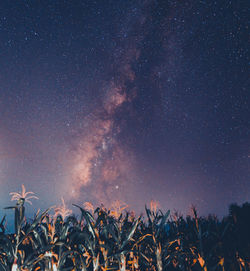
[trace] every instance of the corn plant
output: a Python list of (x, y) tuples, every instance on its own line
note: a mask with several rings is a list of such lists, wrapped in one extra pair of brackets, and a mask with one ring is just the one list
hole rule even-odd
[(186, 271), (211, 271), (250, 271), (250, 242), (248, 236), (250, 210), (246, 204), (242, 207), (234, 206), (229, 216), (220, 220), (213, 216), (203, 217), (198, 217), (196, 209), (192, 209), (193, 215), (185, 218), (177, 213), (170, 217), (170, 212), (162, 213), (155, 202), (150, 208), (145, 207), (146, 213), (146, 218), (137, 218), (131, 213), (125, 211), (126, 206), (116, 202), (115, 208), (108, 210), (102, 206), (94, 209), (92, 205), (88, 204), (89, 211), (75, 204), (80, 211), (81, 217), (77, 217), (67, 208), (63, 198), (61, 206), (55, 208), (55, 216), (49, 214), (52, 208), (48, 209), (43, 212), (38, 211), (32, 220), (26, 221), (24, 203), (35, 197), (33, 192), (27, 192), (22, 185), (22, 192), (11, 192), (12, 200), (16, 201), (16, 205), (5, 208), (14, 210), (14, 219), (15, 229), (13, 234), (6, 234), (6, 220), (5, 215), (0, 221), (0, 271), (106, 271), (110, 270), (131, 271), (167, 271), (171, 270)]

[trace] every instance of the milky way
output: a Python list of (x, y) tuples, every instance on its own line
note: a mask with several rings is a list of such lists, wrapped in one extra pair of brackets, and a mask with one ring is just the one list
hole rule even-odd
[[(114, 75), (102, 86), (101, 95), (99, 104), (96, 109), (83, 119), (83, 128), (77, 131), (77, 136), (71, 158), (72, 164), (72, 182), (67, 183), (71, 190), (71, 198), (81, 197), (81, 191), (88, 190), (91, 194), (90, 200), (106, 206), (111, 206), (112, 202), (124, 199), (124, 195), (130, 192), (126, 187), (133, 177), (133, 173), (136, 169), (133, 166), (134, 159), (132, 150), (128, 150), (128, 146), (124, 144), (118, 139), (122, 129), (120, 122), (115, 120), (120, 111), (123, 110), (123, 114), (128, 114), (127, 109), (133, 101), (137, 94), (136, 83), (136, 75), (132, 66), (137, 64), (140, 54), (140, 43), (145, 37), (145, 31), (144, 26), (147, 20), (146, 14), (126, 19), (126, 30), (119, 31), (117, 34), (117, 46), (112, 53), (111, 73)], [(121, 121), (126, 121), (125, 117)]]

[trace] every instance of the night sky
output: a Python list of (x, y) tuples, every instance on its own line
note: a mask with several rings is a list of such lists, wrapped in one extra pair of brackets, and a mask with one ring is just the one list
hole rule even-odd
[(11, 205), (9, 192), (20, 191), (22, 183), (30, 191), (34, 191), (40, 200), (33, 200), (33, 207), (41, 209), (60, 203), (62, 196), (69, 207), (74, 203), (81, 205), (87, 201), (109, 207), (117, 199), (139, 212), (144, 210), (144, 204), (156, 199), (163, 209), (177, 210), (184, 214), (188, 213), (191, 205), (196, 205), (200, 215), (215, 213), (220, 216), (227, 214), (229, 204), (235, 202), (240, 204), (250, 199), (249, 179), (250, 175), (250, 124), (248, 64), (248, 24), (247, 1), (211, 0), (191, 1), (81, 0), (1, 0), (0, 9), (0, 208)]

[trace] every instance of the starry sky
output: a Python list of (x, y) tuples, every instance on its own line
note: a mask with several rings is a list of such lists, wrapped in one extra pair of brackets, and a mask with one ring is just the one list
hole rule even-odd
[(209, 1), (125, 0), (73, 0), (30, 0), (16, 1), (2, 0), (0, 4), (0, 206), (10, 205), (9, 192), (20, 191), (22, 183), (30, 191), (34, 191), (40, 200), (33, 200), (33, 208), (44, 208), (59, 203), (62, 196), (69, 207), (73, 203), (82, 204), (87, 201), (96, 205), (102, 203), (108, 207), (117, 199), (139, 212), (152, 200), (157, 200), (163, 209), (177, 210), (184, 214), (188, 213), (191, 205), (196, 205), (200, 214), (216, 213), (219, 217), (226, 214), (230, 203), (235, 202), (240, 204), (249, 200), (250, 154), (249, 120), (248, 37), (247, 1), (213, 0)]

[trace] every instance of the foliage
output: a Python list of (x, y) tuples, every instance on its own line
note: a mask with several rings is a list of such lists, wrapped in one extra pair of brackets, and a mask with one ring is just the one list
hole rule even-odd
[[(79, 218), (71, 213), (62, 199), (62, 206), (55, 209), (55, 215), (49, 215), (50, 209), (41, 213), (38, 211), (31, 223), (26, 221), (24, 208), (25, 198), (12, 193), (17, 201), (16, 206), (6, 207), (6, 209), (14, 209), (15, 221), (15, 234), (5, 234), (5, 216), (0, 223), (0, 270), (6, 271), (15, 270), (23, 271), (54, 270), (96, 271), (115, 270), (139, 270), (152, 271), (177, 270), (182, 271), (209, 270), (222, 271), (226, 270), (239, 271), (250, 271), (250, 240), (249, 236), (250, 222), (250, 204), (246, 203), (241, 206), (234, 204), (230, 206), (229, 215), (220, 221), (216, 216), (199, 217), (195, 208), (192, 208), (193, 215), (185, 218), (179, 214), (170, 215), (170, 211), (163, 213), (156, 204), (151, 204), (150, 210), (146, 207), (146, 216), (136, 218), (133, 213), (126, 211), (124, 207), (113, 210), (107, 210), (102, 206), (93, 210), (92, 205), (89, 210), (77, 205), (73, 205), (80, 214)], [(28, 195), (30, 199), (35, 197), (33, 193)]]

